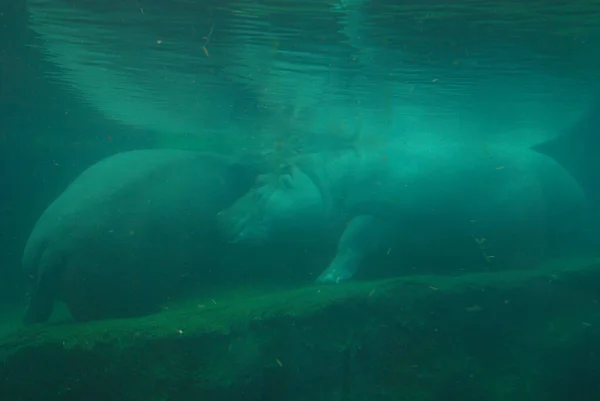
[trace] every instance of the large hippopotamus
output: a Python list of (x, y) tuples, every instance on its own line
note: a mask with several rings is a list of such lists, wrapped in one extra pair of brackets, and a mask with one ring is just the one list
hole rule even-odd
[(216, 213), (248, 191), (255, 179), (255, 173), (244, 165), (216, 155), (179, 150), (139, 150), (121, 153), (107, 158), (88, 168), (47, 208), (37, 222), (26, 244), (22, 264), (33, 285), (24, 320), (26, 324), (46, 321), (51, 314), (55, 300), (64, 300), (75, 320), (84, 320), (141, 315), (153, 311), (168, 297), (176, 292), (176, 284), (189, 273), (216, 264), (223, 247), (216, 235)]
[[(395, 140), (378, 147), (309, 154), (293, 158), (279, 172), (259, 176), (253, 189), (219, 214), (220, 228), (231, 242), (261, 244), (317, 240), (329, 236), (338, 236), (337, 251), (331, 262), (318, 277), (319, 282), (336, 283), (353, 277), (367, 256), (377, 254), (397, 271), (427, 271), (427, 266), (444, 264), (458, 271), (493, 265), (498, 267), (527, 268), (577, 248), (588, 233), (587, 222), (590, 203), (581, 183), (572, 172), (557, 161), (564, 160), (549, 143), (534, 147), (499, 144), (482, 147), (476, 144), (454, 142), (431, 136), (414, 142)], [(600, 127), (583, 124), (586, 132), (576, 132), (579, 142), (591, 140), (590, 130)], [(561, 138), (560, 148), (564, 149), (571, 138)]]

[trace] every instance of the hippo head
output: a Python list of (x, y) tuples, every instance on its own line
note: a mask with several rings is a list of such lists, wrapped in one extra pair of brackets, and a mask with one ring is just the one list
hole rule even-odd
[(310, 177), (297, 167), (293, 166), (286, 166), (283, 172), (277, 174), (273, 173), (258, 176), (254, 186), (243, 196), (227, 209), (218, 215), (221, 231), (230, 242), (243, 243), (261, 243), (270, 242), (274, 240), (295, 241), (317, 232), (326, 220), (326, 209), (320, 189)]

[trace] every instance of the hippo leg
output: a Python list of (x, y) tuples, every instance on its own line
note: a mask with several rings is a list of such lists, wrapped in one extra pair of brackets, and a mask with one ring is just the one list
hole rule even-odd
[(371, 215), (362, 215), (354, 218), (349, 222), (338, 244), (336, 256), (327, 269), (317, 278), (317, 282), (322, 283), (337, 283), (352, 278), (357, 271), (364, 257), (376, 250), (381, 241), (379, 241), (382, 231), (379, 220)]
[(23, 323), (27, 325), (30, 324), (47, 322), (53, 310), (54, 297), (47, 291), (41, 288), (35, 290), (30, 297), (23, 320)]
[(46, 251), (42, 257), (38, 266), (36, 282), (31, 292), (29, 302), (27, 306), (23, 320), (24, 324), (42, 323), (47, 321), (51, 316), (57, 292), (57, 288), (59, 281), (59, 277), (63, 261), (61, 257), (55, 257)]

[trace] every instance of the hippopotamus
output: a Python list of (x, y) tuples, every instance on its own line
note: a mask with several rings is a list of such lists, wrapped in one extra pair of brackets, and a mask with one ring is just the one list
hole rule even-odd
[(446, 140), (440, 136), (429, 136), (413, 141), (391, 140), (377, 146), (302, 155), (290, 160), (276, 172), (260, 175), (251, 190), (219, 214), (219, 224), (224, 236), (234, 243), (261, 246), (284, 242), (320, 241), (324, 237), (337, 236), (337, 250), (329, 265), (324, 267), (317, 280), (321, 283), (338, 283), (352, 278), (362, 265), (372, 265), (367, 257), (376, 254), (383, 263), (388, 259), (393, 271), (409, 271), (433, 264), (444, 264), (459, 270), (490, 267), (525, 268), (532, 267), (578, 248), (578, 242), (586, 236), (590, 202), (579, 180), (552, 155), (547, 145), (532, 147), (498, 143), (483, 147), (479, 144)]
[(256, 176), (251, 167), (224, 157), (207, 153), (173, 150), (136, 150), (117, 154), (100, 161), (82, 172), (43, 213), (35, 225), (24, 249), (22, 265), (33, 284), (24, 319), (25, 324), (48, 321), (56, 300), (64, 301), (76, 321), (137, 316), (157, 310), (159, 304), (177, 292), (177, 285), (188, 273), (207, 268), (216, 263), (223, 248), (216, 234), (216, 214), (250, 189)]

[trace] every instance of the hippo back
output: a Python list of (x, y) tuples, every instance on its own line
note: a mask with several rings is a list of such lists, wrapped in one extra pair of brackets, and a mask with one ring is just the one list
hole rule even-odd
[[(219, 243), (215, 233), (215, 217), (218, 211), (227, 206), (248, 189), (252, 182), (252, 173), (222, 157), (210, 154), (172, 150), (142, 150), (122, 153), (103, 160), (83, 172), (46, 210), (37, 222), (27, 243), (23, 257), (23, 268), (37, 283), (32, 296), (37, 292), (44, 294), (40, 287), (51, 285), (52, 290), (44, 289), (55, 298), (65, 300), (75, 317), (83, 319), (117, 315), (136, 315), (140, 305), (154, 304), (156, 298), (164, 297), (167, 288), (171, 288), (172, 283), (191, 269), (199, 267), (214, 259)], [(41, 304), (48, 304), (47, 298)]]

